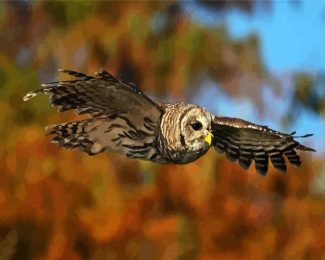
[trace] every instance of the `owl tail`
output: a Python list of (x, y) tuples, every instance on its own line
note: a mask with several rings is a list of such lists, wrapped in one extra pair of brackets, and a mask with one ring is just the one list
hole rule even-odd
[(53, 143), (58, 143), (59, 146), (67, 149), (71, 149), (78, 148), (83, 151), (88, 153), (89, 155), (93, 155), (98, 153), (101, 151), (94, 151), (94, 142), (90, 138), (87, 131), (88, 127), (94, 119), (89, 119), (87, 120), (77, 121), (73, 122), (69, 122), (60, 124), (46, 126), (45, 130), (47, 135), (52, 135), (54, 136), (52, 140)]

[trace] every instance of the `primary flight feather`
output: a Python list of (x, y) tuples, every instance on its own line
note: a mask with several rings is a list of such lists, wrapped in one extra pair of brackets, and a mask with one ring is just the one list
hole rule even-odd
[(58, 107), (60, 112), (73, 109), (79, 114), (88, 114), (89, 118), (84, 120), (47, 126), (45, 131), (53, 137), (52, 141), (67, 149), (79, 148), (89, 154), (94, 155), (104, 151), (118, 152), (130, 158), (136, 158), (161, 163), (171, 163), (184, 164), (194, 161), (206, 153), (211, 146), (220, 152), (224, 152), (229, 160), (238, 162), (246, 170), (254, 160), (257, 173), (265, 175), (268, 170), (269, 158), (276, 169), (285, 172), (287, 168), (284, 156), (295, 166), (300, 166), (301, 162), (297, 150), (314, 151), (313, 149), (299, 143), (293, 134), (286, 134), (236, 118), (218, 117), (211, 114), (206, 109), (193, 104), (182, 103), (166, 104), (159, 105), (147, 97), (138, 87), (131, 83), (125, 83), (118, 80), (105, 70), (92, 76), (69, 70), (59, 70), (74, 77), (76, 79), (43, 84), (41, 88), (25, 95), (24, 100), (28, 100), (40, 93), (49, 94), (51, 104)]

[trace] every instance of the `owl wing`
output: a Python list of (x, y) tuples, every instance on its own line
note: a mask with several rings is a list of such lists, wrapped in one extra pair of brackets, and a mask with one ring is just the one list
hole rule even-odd
[(142, 92), (138, 87), (131, 83), (125, 83), (118, 80), (106, 71), (99, 72), (92, 76), (77, 72), (68, 70), (60, 70), (61, 72), (66, 73), (75, 77), (75, 79), (50, 83), (42, 85), (42, 88), (28, 93), (24, 98), (25, 101), (41, 93), (49, 94), (51, 104), (58, 107), (60, 112), (74, 109), (77, 114), (89, 114), (91, 119), (55, 125), (47, 127), (47, 132), (55, 136), (53, 140), (59, 143), (59, 145), (68, 148), (72, 148), (79, 147), (90, 154), (95, 154), (104, 150), (111, 150), (116, 152), (120, 152), (130, 157), (144, 157), (148, 156), (150, 144), (154, 141), (156, 134), (156, 130), (162, 113), (162, 109), (145, 95)]
[(137, 86), (132, 83), (125, 83), (118, 80), (109, 73), (105, 71), (97, 72), (93, 77), (85, 74), (69, 70), (58, 70), (61, 72), (74, 76), (74, 80), (54, 82), (46, 84), (42, 84), (42, 88), (31, 92), (25, 95), (24, 102), (40, 93), (51, 94), (50, 100), (51, 104), (59, 107), (59, 112), (63, 112), (74, 108), (78, 114), (83, 114), (88, 113), (94, 117), (98, 117), (104, 115), (108, 115), (115, 112), (124, 112), (126, 111), (136, 119), (140, 120), (147, 116), (153, 121), (157, 121), (160, 116), (162, 111), (159, 106), (145, 95)]
[[(301, 163), (297, 150), (310, 151), (315, 151), (314, 149), (304, 146), (294, 139), (293, 133), (291, 134), (285, 134), (271, 129), (266, 126), (257, 125), (241, 119), (224, 117), (215, 117), (212, 126), (212, 133), (214, 137), (214, 148), (220, 152), (225, 152), (228, 159), (232, 161), (238, 160), (240, 165), (245, 169), (249, 168), (252, 161), (255, 161), (255, 167), (258, 173), (265, 175), (268, 170), (268, 164), (269, 158), (275, 168), (283, 172), (287, 171), (286, 163), (284, 158), (284, 154), (292, 165), (299, 167)], [(309, 137), (311, 134), (299, 137)]]

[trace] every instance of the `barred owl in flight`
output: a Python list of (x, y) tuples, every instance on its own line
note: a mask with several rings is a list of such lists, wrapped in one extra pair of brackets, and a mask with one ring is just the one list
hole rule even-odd
[(72, 80), (62, 81), (42, 85), (42, 88), (29, 93), (24, 97), (25, 101), (41, 93), (50, 94), (50, 101), (53, 106), (58, 106), (60, 113), (74, 108), (77, 114), (89, 114), (89, 119), (47, 126), (45, 131), (53, 137), (52, 141), (67, 149), (78, 148), (91, 155), (106, 151), (121, 153), (130, 158), (137, 158), (158, 163), (167, 163), (186, 164), (194, 161), (206, 153), (212, 145), (218, 152), (225, 152), (227, 158), (232, 161), (238, 160), (240, 166), (246, 169), (255, 161), (255, 167), (258, 173), (265, 175), (268, 170), (269, 158), (275, 168), (283, 172), (287, 169), (284, 155), (291, 164), (298, 167), (301, 163), (297, 150), (310, 151), (314, 150), (301, 144), (295, 140), (294, 134), (285, 134), (271, 129), (265, 126), (258, 125), (236, 118), (219, 117), (211, 114), (206, 109), (193, 104), (177, 103), (160, 105), (149, 98), (134, 84), (120, 81), (104, 70), (92, 76), (69, 70), (59, 70), (76, 78)]

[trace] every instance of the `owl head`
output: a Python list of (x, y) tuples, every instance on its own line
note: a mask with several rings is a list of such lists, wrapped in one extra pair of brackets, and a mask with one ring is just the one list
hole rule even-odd
[(181, 132), (180, 142), (190, 151), (200, 151), (203, 149), (208, 149), (212, 141), (211, 129), (212, 115), (204, 108), (193, 105), (188, 110), (184, 112), (182, 117), (180, 117), (180, 134)]
[(192, 104), (177, 103), (175, 104), (168, 104), (163, 115), (161, 125), (161, 129), (162, 138), (166, 152), (171, 158), (179, 163), (185, 162), (194, 161), (208, 150), (212, 141), (211, 128), (212, 116), (206, 109)]

